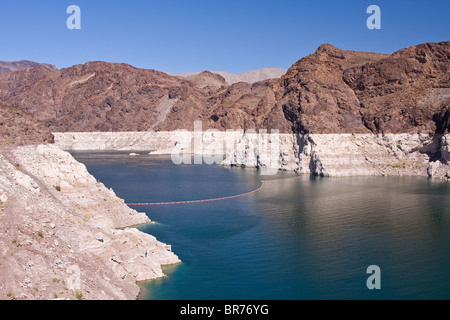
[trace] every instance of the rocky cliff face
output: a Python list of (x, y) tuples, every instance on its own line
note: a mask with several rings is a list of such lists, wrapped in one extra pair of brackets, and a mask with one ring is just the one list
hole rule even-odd
[(346, 69), (380, 60), (387, 56), (380, 54), (345, 51), (328, 44), (319, 47), (315, 53), (302, 59), (293, 65), (281, 80), (283, 93), (279, 103), (286, 117), (292, 124), (292, 128), (295, 133), (359, 133), (370, 132), (365, 126), (360, 111), (361, 107), (360, 102), (352, 88), (346, 84), (343, 78), (343, 74)]
[(278, 170), (295, 171), (301, 173), (329, 177), (366, 175), (375, 176), (402, 175), (432, 177), (442, 179), (450, 178), (450, 150), (449, 145), (450, 135), (408, 134), (281, 134), (236, 131), (230, 132), (205, 132), (199, 136), (194, 132), (180, 131), (148, 133), (131, 132), (113, 133), (55, 133), (56, 144), (67, 150), (114, 150), (146, 152), (153, 154), (183, 155), (188, 154), (188, 160), (191, 153), (203, 155), (205, 159), (212, 156), (215, 163), (225, 165), (251, 167), (264, 169), (264, 174), (274, 174)]
[(431, 133), (437, 132), (441, 133), (448, 132), (448, 124), (450, 96), (450, 42), (423, 44), (401, 50), (380, 61), (344, 70), (344, 81), (353, 89), (361, 104), (361, 112), (365, 126), (373, 132), (398, 133), (414, 132)]
[(281, 105), (287, 118), (293, 123), (293, 131), (300, 133), (362, 133), (366, 132), (379, 133), (434, 133), (439, 129), (444, 132), (450, 92), (449, 73), (450, 41), (439, 43), (424, 44), (401, 50), (390, 55), (345, 51), (329, 45), (321, 45), (316, 53), (297, 62), (282, 79), (284, 91)]

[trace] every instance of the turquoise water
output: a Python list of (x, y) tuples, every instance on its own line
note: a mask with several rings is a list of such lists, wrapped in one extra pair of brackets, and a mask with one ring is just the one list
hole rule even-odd
[[(167, 278), (141, 283), (144, 299), (231, 300), (258, 299), (450, 299), (450, 183), (414, 177), (377, 177), (315, 178), (304, 175), (292, 180), (270, 181), (258, 192), (245, 197), (216, 202), (156, 207), (134, 207), (158, 223), (139, 228), (153, 235), (159, 240), (172, 245), (172, 249), (182, 260), (181, 264), (164, 268)], [(86, 165), (90, 172), (128, 202), (159, 202), (193, 200), (222, 197), (250, 191), (259, 187), (261, 179), (277, 179), (295, 176), (291, 173), (281, 172), (274, 176), (261, 176), (259, 170), (202, 165), (174, 165), (168, 157), (142, 155), (136, 158), (122, 153), (74, 153), (75, 157)], [(366, 269), (371, 265), (378, 265), (381, 270), (381, 290), (368, 290)]]

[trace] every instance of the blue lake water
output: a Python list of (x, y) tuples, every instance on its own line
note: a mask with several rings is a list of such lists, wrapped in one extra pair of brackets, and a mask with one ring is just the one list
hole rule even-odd
[[(374, 177), (318, 178), (305, 175), (291, 180), (268, 181), (260, 191), (245, 197), (213, 202), (167, 206), (133, 207), (139, 211), (143, 211), (158, 224), (142, 226), (140, 230), (152, 234), (160, 241), (172, 245), (172, 249), (182, 260), (181, 264), (163, 268), (168, 276), (162, 279), (141, 283), (143, 299), (232, 300), (251, 299), (264, 300), (329, 299), (450, 299), (450, 186), (448, 182), (415, 177)], [(273, 176), (262, 176), (258, 170), (204, 165), (174, 165), (169, 157), (143, 155), (132, 157), (120, 152), (84, 153), (72, 153), (93, 175), (127, 202), (163, 202), (207, 199), (245, 193), (258, 188), (263, 180), (293, 177), (294, 173), (280, 172)], [(381, 290), (369, 290), (365, 284), (369, 275), (366, 271), (369, 265), (378, 265), (381, 271)]]

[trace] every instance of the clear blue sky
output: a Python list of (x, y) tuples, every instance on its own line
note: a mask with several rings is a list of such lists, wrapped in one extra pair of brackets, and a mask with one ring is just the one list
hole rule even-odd
[[(27, 0), (0, 0), (0, 61), (27, 60), (50, 63), (62, 68), (90, 61), (124, 62), (140, 68), (148, 68), (169, 72), (189, 72), (207, 70), (226, 71), (234, 73), (267, 67), (288, 68), (299, 59), (314, 52), (321, 43), (330, 43), (343, 49), (391, 53), (399, 49), (420, 43), (450, 40), (450, 1), (384, 0), (332, 0), (309, 1), (293, 0), (130, 0), (125, 1), (117, 0), (102, 1), (96, 0)], [(382, 30), (369, 30), (366, 26), (366, 8), (374, 3), (381, 8)], [(66, 28), (67, 7), (74, 4), (81, 8), (81, 30), (70, 30)]]

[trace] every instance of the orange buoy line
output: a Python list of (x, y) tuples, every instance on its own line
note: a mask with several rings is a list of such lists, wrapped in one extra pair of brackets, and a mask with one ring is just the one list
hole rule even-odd
[(231, 196), (215, 198), (199, 200), (184, 201), (166, 202), (144, 203), (126, 203), (127, 205), (132, 206), (156, 206), (171, 205), (190, 204), (197, 203), (212, 202), (225, 200), (237, 198), (247, 196), (249, 195), (257, 192), (263, 188), (265, 182), (274, 181), (290, 180), (291, 179), (297, 178), (300, 176), (296, 176), (294, 177), (277, 179), (265, 180), (261, 180), (261, 184), (259, 188), (256, 189), (249, 192)]

